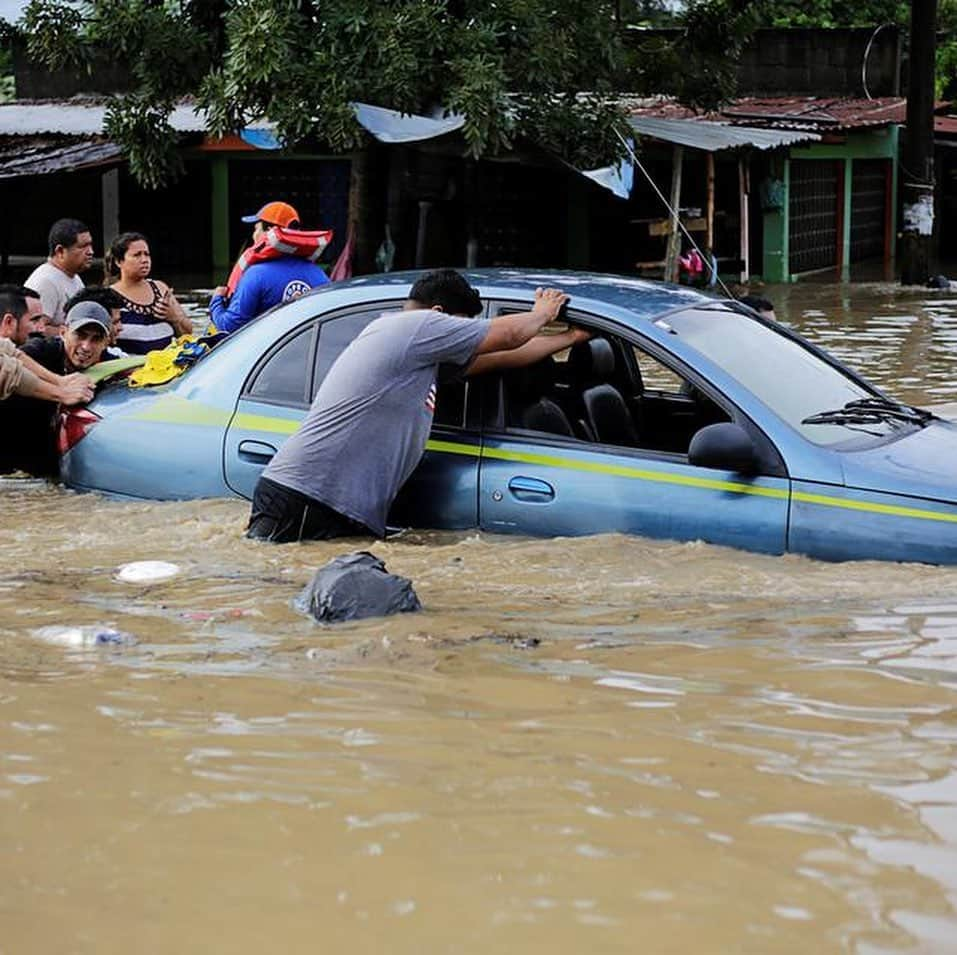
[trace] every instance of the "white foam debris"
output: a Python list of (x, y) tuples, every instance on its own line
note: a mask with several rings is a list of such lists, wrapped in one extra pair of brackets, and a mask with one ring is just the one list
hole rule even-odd
[(123, 582), (132, 583), (140, 583), (155, 582), (169, 579), (180, 572), (179, 565), (164, 561), (136, 561), (119, 566), (116, 573), (116, 579)]

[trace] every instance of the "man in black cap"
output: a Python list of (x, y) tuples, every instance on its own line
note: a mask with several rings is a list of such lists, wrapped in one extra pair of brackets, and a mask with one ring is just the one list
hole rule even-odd
[[(55, 402), (25, 397), (13, 396), (0, 403), (0, 433), (13, 437), (0, 444), (0, 473), (21, 470), (37, 476), (55, 476), (58, 472), (58, 457), (56, 449), (56, 425), (58, 421), (58, 406)], [(62, 336), (54, 338), (31, 338), (23, 345), (22, 352), (49, 372), (63, 376), (82, 371), (99, 361), (107, 344), (111, 328), (110, 316), (106, 309), (91, 300), (75, 304), (66, 315), (65, 328)]]
[(19, 350), (32, 335), (42, 335), (44, 315), (39, 295), (30, 288), (3, 283), (0, 287), (0, 401), (16, 395), (69, 404), (81, 403), (92, 398), (93, 386), (84, 376), (72, 375), (64, 377), (51, 372)]

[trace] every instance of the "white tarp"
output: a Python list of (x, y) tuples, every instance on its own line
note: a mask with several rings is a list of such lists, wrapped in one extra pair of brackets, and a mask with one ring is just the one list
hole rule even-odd
[(401, 113), (393, 110), (361, 103), (352, 103), (353, 109), (357, 120), (372, 136), (384, 143), (397, 143), (414, 142), (438, 137), (462, 128), (465, 122), (464, 116), (454, 114), (435, 117)]

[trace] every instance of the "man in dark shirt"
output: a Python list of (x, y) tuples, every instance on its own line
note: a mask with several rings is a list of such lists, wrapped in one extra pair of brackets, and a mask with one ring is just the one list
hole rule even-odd
[[(20, 469), (36, 476), (55, 476), (58, 472), (58, 457), (56, 449), (56, 430), (59, 408), (56, 402), (13, 396), (0, 404), (0, 431), (6, 438), (0, 445), (0, 474)], [(58, 375), (66, 375), (84, 370), (99, 361), (106, 346), (111, 328), (110, 316), (106, 309), (91, 300), (76, 305), (67, 313), (64, 334), (55, 338), (31, 338), (23, 346), (23, 352), (44, 368)]]

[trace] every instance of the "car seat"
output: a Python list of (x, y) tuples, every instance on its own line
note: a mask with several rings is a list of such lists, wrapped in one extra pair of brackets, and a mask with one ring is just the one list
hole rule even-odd
[(527, 430), (537, 431), (571, 437), (575, 435), (568, 416), (551, 396), (555, 379), (555, 361), (550, 355), (536, 363), (516, 370), (509, 375), (509, 422), (512, 426)]
[(621, 393), (613, 384), (615, 368), (615, 353), (608, 339), (594, 338), (573, 346), (569, 355), (569, 363), (572, 380), (577, 382), (581, 390), (580, 401), (583, 427), (595, 441), (605, 444), (632, 447), (639, 446), (639, 436), (637, 423)]

